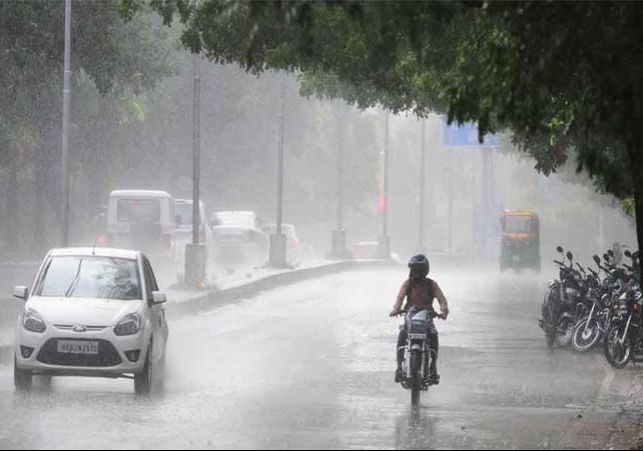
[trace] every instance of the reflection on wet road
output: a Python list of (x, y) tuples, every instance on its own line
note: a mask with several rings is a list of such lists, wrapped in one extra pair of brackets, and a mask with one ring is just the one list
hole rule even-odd
[[(547, 351), (537, 321), (542, 293), (546, 286), (540, 278), (491, 274), (436, 274), (451, 303), (452, 315), (447, 323), (437, 324), (441, 334), (440, 370), (443, 383), (424, 395), (419, 409), (410, 408), (410, 394), (393, 383), (394, 351), (398, 322), (387, 317), (405, 272), (390, 269), (373, 272), (356, 272), (333, 276), (272, 291), (261, 296), (203, 314), (172, 321), (165, 395), (149, 399), (135, 398), (131, 381), (61, 379), (24, 397), (13, 394), (11, 367), (0, 367), (0, 448), (318, 448), (557, 448), (568, 439), (580, 413), (590, 408), (600, 418), (614, 415), (626, 393), (608, 390), (611, 371), (602, 364), (600, 355), (576, 355), (561, 351)], [(631, 371), (615, 376), (625, 386)]]

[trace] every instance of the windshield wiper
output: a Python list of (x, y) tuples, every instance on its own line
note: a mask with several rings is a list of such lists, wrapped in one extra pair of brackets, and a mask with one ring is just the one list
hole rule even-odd
[(65, 293), (64, 297), (71, 297), (77, 286), (80, 278), (80, 277), (81, 270), (83, 261), (82, 257), (79, 261), (79, 262), (76, 274), (72, 282), (69, 287)]

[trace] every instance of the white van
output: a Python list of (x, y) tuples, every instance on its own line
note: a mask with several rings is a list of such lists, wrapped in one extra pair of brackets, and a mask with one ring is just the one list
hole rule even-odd
[(121, 190), (110, 193), (108, 208), (107, 228), (108, 242), (110, 247), (139, 250), (143, 252), (153, 259), (160, 258), (169, 259), (173, 258), (174, 245), (176, 230), (172, 196), (164, 191), (138, 190)]

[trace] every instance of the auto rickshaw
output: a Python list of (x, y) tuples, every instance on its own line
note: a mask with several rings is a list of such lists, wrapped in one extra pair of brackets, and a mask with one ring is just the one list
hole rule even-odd
[(541, 267), (540, 244), (540, 229), (538, 216), (532, 211), (507, 210), (503, 212), (500, 220), (502, 229), (500, 268), (501, 272), (507, 269), (520, 269), (527, 268), (539, 271)]

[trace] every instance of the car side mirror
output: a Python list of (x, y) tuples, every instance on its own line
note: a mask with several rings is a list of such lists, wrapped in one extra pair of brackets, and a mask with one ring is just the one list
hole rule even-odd
[(558, 252), (562, 254), (564, 253), (564, 251), (562, 247), (560, 246), (558, 246), (557, 249)]
[(572, 253), (568, 251), (566, 255), (569, 260), (572, 261), (573, 259), (573, 255)]
[(601, 262), (600, 257), (598, 255), (594, 255), (593, 258), (596, 264), (600, 266)]
[(25, 301), (28, 299), (29, 295), (29, 291), (28, 287), (24, 286), (15, 286), (13, 290), (13, 295), (14, 297), (19, 299)]
[(167, 302), (167, 295), (162, 292), (156, 291), (152, 293), (153, 298), (152, 303), (154, 305), (159, 305), (166, 304)]

